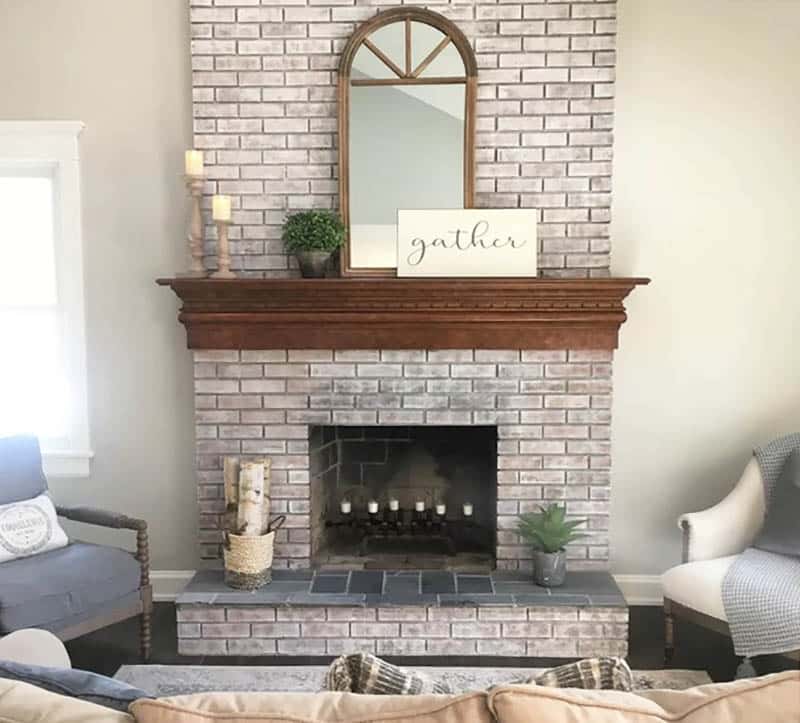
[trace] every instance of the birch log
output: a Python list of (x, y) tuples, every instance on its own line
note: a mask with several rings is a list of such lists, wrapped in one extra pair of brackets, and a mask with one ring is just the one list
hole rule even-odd
[(225, 501), (224, 530), (232, 533), (236, 533), (238, 526), (239, 477), (240, 469), (240, 461), (238, 457), (229, 457), (225, 456), (223, 460), (224, 497)]
[(259, 536), (265, 531), (263, 522), (265, 499), (264, 493), (265, 469), (263, 462), (245, 462), (241, 464), (239, 477), (238, 512), (237, 522), (238, 534), (246, 536)]
[(271, 458), (264, 458), (257, 461), (263, 464), (264, 468), (264, 484), (263, 491), (264, 503), (262, 509), (262, 529), (265, 534), (268, 530), (271, 505)]

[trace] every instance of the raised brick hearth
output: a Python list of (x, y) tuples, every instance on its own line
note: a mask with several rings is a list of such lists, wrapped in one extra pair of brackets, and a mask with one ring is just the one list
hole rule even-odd
[[(252, 594), (232, 591), (224, 585), (220, 571), (201, 573), (178, 599), (179, 653), (186, 655), (337, 655), (361, 651), (386, 656), (482, 656), (571, 658), (601, 655), (627, 655), (628, 613), (623, 597), (608, 573), (572, 573), (565, 587), (553, 592), (533, 585), (528, 575), (501, 572), (491, 576), (452, 575), (447, 593), (427, 593), (451, 573), (366, 573), (383, 576), (380, 593), (352, 592), (366, 588), (353, 580), (353, 574), (325, 575), (308, 571), (276, 571), (273, 583)], [(320, 588), (333, 588), (341, 592), (312, 592)]]

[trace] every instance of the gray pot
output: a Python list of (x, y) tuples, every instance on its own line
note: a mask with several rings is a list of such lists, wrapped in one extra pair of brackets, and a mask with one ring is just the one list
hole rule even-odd
[(538, 585), (545, 587), (557, 587), (564, 584), (566, 575), (566, 553), (562, 551), (555, 553), (548, 553), (538, 550), (534, 552), (533, 564), (534, 562), (534, 582)]
[(327, 251), (302, 251), (295, 253), (300, 269), (302, 277), (307, 278), (325, 278), (331, 256), (331, 252)]

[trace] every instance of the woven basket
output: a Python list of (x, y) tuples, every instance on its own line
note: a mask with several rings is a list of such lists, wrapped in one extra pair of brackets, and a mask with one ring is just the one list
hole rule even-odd
[(271, 532), (258, 536), (245, 536), (228, 533), (225, 537), (224, 551), (225, 583), (232, 588), (247, 590), (255, 590), (271, 582), (271, 571), (273, 555), (275, 532)]

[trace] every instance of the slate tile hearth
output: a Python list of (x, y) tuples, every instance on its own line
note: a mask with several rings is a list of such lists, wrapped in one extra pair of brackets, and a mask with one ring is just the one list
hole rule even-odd
[(199, 572), (178, 599), (179, 604), (252, 605), (406, 606), (411, 605), (436, 605), (444, 607), (463, 605), (492, 606), (526, 606), (530, 605), (608, 607), (625, 606), (625, 601), (611, 574), (603, 572), (574, 572), (569, 574), (565, 585), (559, 588), (547, 589), (533, 584), (529, 575), (499, 571), (486, 575), (464, 574), (445, 571), (345, 571), (277, 570), (273, 572), (273, 581), (259, 590), (248, 592), (234, 590), (225, 585), (222, 570), (207, 570)]

